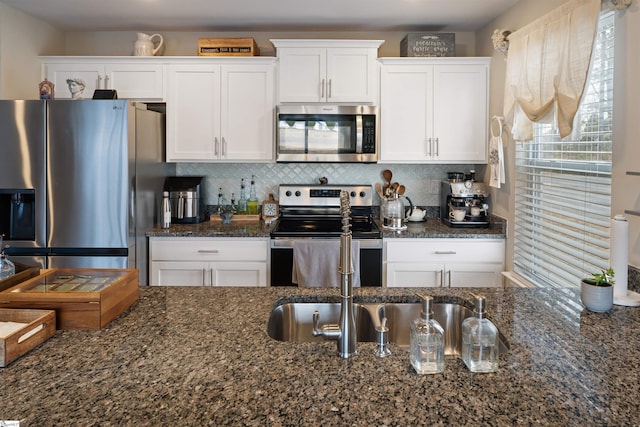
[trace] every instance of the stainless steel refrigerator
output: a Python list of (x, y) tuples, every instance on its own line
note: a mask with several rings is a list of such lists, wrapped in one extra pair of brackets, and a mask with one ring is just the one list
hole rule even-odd
[(94, 100), (16, 101), (2, 100), (0, 104), (0, 234), (4, 234), (9, 257), (15, 261), (47, 268), (66, 267), (111, 268), (139, 268), (140, 284), (146, 284), (148, 272), (146, 231), (157, 223), (164, 178), (175, 173), (175, 166), (163, 163), (164, 143), (164, 114), (148, 109), (145, 104), (121, 100)]

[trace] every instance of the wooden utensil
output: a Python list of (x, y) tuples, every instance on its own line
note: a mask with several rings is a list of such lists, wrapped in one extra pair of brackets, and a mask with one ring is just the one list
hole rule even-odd
[(392, 174), (392, 173), (390, 170), (386, 169), (387, 170), (383, 170), (382, 175), (387, 184), (391, 184)]
[(377, 183), (375, 185), (375, 189), (378, 196), (382, 199), (384, 196), (382, 185), (383, 184)]
[(404, 185), (399, 185), (398, 190), (397, 188), (397, 193), (401, 196), (405, 194), (406, 189)]

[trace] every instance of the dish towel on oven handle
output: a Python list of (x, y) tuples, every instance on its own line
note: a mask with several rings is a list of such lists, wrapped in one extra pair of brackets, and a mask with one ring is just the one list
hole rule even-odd
[[(489, 145), (490, 178), (489, 185), (496, 188), (500, 188), (505, 182), (505, 174), (504, 159), (502, 135), (503, 129), (503, 117), (493, 116), (491, 124), (491, 137)], [(494, 132), (494, 123), (497, 123), (499, 129), (497, 136)]]
[[(339, 272), (340, 254), (340, 240), (324, 240), (304, 239), (294, 241), (293, 246), (293, 255), (292, 282), (298, 284), (299, 287), (339, 287), (341, 283), (341, 277)], [(358, 240), (352, 240), (351, 245), (352, 252), (351, 255), (353, 270), (353, 274), (352, 287), (360, 287), (360, 272), (359, 263), (360, 245)]]

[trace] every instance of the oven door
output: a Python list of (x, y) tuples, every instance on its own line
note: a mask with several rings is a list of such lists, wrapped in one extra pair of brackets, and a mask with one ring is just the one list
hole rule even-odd
[[(361, 286), (366, 287), (382, 287), (382, 239), (359, 239), (360, 249), (360, 272)], [(294, 238), (278, 238), (276, 239), (271, 239), (271, 286), (298, 286), (292, 282), (293, 250)]]

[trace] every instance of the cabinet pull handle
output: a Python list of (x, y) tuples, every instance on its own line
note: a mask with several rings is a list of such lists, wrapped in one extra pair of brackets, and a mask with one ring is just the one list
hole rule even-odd
[(328, 98), (331, 98), (332, 96), (332, 81), (330, 78), (328, 81)]
[(98, 83), (97, 88), (100, 89), (102, 88), (102, 76), (100, 75), (98, 75)]
[(440, 271), (439, 269), (440, 281), (440, 287), (443, 287), (444, 285), (444, 271), (442, 268)]
[(435, 138), (435, 143), (434, 154), (435, 156), (439, 156), (439, 138)]
[(222, 142), (221, 147), (222, 145), (222, 157), (226, 156), (227, 150), (227, 143), (225, 138), (223, 137), (221, 138)]
[(219, 155), (219, 142), (217, 137), (215, 137), (214, 140), (214, 155), (217, 156)]
[(445, 273), (448, 275), (448, 286), (450, 289), (451, 285), (451, 270), (449, 270), (449, 271)]
[(449, 251), (435, 251), (435, 254), (440, 255), (454, 255), (458, 252), (451, 250)]
[(106, 74), (105, 79), (104, 89), (109, 89), (109, 83), (110, 79), (108, 75), (107, 76)]
[(205, 273), (206, 275), (206, 270), (204, 267), (202, 270), (202, 284), (203, 286), (206, 285), (206, 278)]
[(322, 79), (321, 84), (321, 98), (324, 98), (325, 96), (325, 79)]
[(427, 140), (428, 152), (428, 156), (432, 156), (432, 138), (428, 138)]
[(216, 254), (219, 253), (219, 250), (213, 249), (209, 250), (205, 250), (201, 249), (203, 250), (198, 250), (198, 253), (212, 254)]

